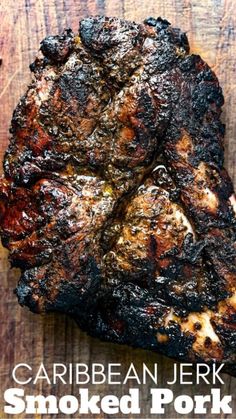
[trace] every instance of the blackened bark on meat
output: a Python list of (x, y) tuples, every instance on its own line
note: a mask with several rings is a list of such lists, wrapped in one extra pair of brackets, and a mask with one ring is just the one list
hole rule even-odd
[(232, 183), (224, 167), (223, 145), (224, 127), (220, 120), (223, 97), (216, 75), (198, 55), (190, 54), (186, 35), (161, 18), (148, 18), (141, 24), (118, 19), (97, 16), (81, 20), (78, 35), (67, 29), (60, 35), (46, 37), (42, 42), (39, 55), (31, 66), (34, 79), (13, 113), (10, 144), (4, 158), (4, 173), (0, 189), (0, 222), (2, 242), (9, 249), (11, 265), (21, 267), (22, 273), (16, 292), (20, 303), (37, 312), (61, 310), (74, 317), (82, 329), (102, 339), (157, 351), (181, 360), (213, 362), (225, 362), (228, 373), (235, 373), (236, 290), (235, 201)]

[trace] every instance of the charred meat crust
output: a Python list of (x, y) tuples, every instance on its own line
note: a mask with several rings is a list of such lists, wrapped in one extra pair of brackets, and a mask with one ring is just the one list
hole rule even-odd
[(217, 78), (208, 65), (197, 55), (190, 54), (186, 35), (161, 18), (148, 18), (141, 24), (118, 19), (98, 16), (82, 20), (77, 35), (68, 28), (60, 35), (46, 37), (41, 43), (41, 51), (30, 68), (34, 75), (33, 81), (13, 113), (10, 144), (4, 158), (4, 174), (0, 187), (0, 222), (2, 242), (9, 249), (11, 265), (20, 267), (22, 273), (16, 292), (20, 303), (37, 312), (58, 310), (67, 313), (75, 318), (81, 328), (102, 339), (158, 351), (174, 358), (193, 361), (225, 362), (228, 373), (235, 374), (236, 280), (235, 213), (236, 203), (231, 180), (223, 167), (224, 157), (223, 139), (224, 127), (220, 120), (223, 97)]

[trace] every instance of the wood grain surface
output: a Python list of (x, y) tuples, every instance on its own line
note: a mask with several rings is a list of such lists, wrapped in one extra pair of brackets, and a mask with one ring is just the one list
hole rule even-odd
[[(79, 20), (87, 15), (102, 14), (117, 16), (139, 21), (150, 15), (165, 17), (174, 25), (186, 31), (193, 51), (201, 54), (214, 69), (224, 90), (225, 102), (223, 117), (226, 124), (226, 165), (236, 185), (236, 171), (235, 167), (236, 153), (236, 91), (235, 87), (236, 71), (236, 48), (235, 31), (236, 25), (235, 0), (52, 0), (0, 0), (0, 57), (2, 61), (0, 68), (0, 156), (1, 160), (8, 141), (8, 130), (12, 112), (17, 102), (24, 91), (31, 78), (28, 66), (33, 60), (42, 39), (49, 34), (55, 34), (67, 27), (77, 30)], [(37, 316), (20, 307), (13, 292), (19, 274), (18, 270), (10, 270), (7, 258), (7, 252), (1, 247), (0, 254), (0, 382), (0, 419), (8, 418), (3, 412), (3, 392), (14, 384), (11, 375), (12, 368), (19, 362), (28, 362), (35, 371), (41, 361), (50, 369), (53, 362), (69, 363), (84, 362), (121, 363), (123, 372), (132, 361), (138, 369), (144, 362), (151, 367), (154, 362), (158, 363), (160, 375), (160, 383), (164, 385), (166, 377), (171, 376), (173, 361), (148, 351), (136, 350), (127, 347), (103, 343), (87, 336), (78, 329), (72, 320), (62, 315), (53, 314), (45, 316)], [(34, 385), (28, 384), (25, 388), (28, 394), (49, 393), (61, 396), (65, 394), (78, 394), (78, 388), (74, 385), (59, 384), (50, 386)], [(191, 385), (181, 386), (173, 384), (172, 389), (176, 396), (180, 394), (208, 394), (211, 386), (206, 384), (201, 386)], [(123, 395), (128, 392), (128, 384), (118, 386), (98, 385), (89, 387), (92, 393)], [(139, 419), (149, 418), (150, 384), (140, 385), (142, 410)], [(235, 395), (236, 379), (223, 375), (225, 384), (221, 386), (222, 393)], [(217, 417), (236, 418), (236, 400), (233, 399), (233, 415), (215, 415), (207, 414), (206, 418)], [(180, 417), (170, 405), (166, 415), (161, 417), (174, 418)], [(63, 418), (63, 415), (43, 415), (42, 418)], [(92, 418), (110, 417), (102, 414)], [(65, 417), (80, 418), (77, 414)], [(31, 416), (18, 415), (18, 419)], [(36, 415), (37, 419), (42, 415)]]

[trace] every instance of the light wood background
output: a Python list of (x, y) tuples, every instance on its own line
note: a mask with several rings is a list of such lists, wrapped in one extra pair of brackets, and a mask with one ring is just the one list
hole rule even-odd
[[(160, 16), (167, 18), (173, 25), (180, 27), (187, 32), (192, 51), (202, 55), (214, 69), (218, 76), (224, 91), (225, 103), (223, 118), (226, 124), (226, 165), (236, 184), (236, 171), (235, 167), (236, 155), (236, 92), (235, 88), (236, 68), (236, 44), (235, 33), (236, 25), (235, 0), (0, 0), (0, 55), (2, 62), (0, 69), (0, 158), (2, 159), (8, 140), (8, 132), (12, 111), (31, 78), (28, 66), (33, 61), (41, 40), (48, 34), (55, 34), (67, 27), (71, 27), (76, 31), (80, 18), (93, 14), (103, 14), (117, 16), (139, 21), (151, 15), (155, 17)], [(149, 351), (135, 350), (127, 347), (103, 343), (87, 336), (79, 330), (72, 320), (62, 315), (54, 314), (40, 317), (19, 306), (13, 292), (19, 273), (15, 270), (9, 270), (7, 251), (1, 248), (0, 253), (0, 410), (0, 419), (8, 418), (3, 412), (3, 392), (14, 384), (10, 374), (14, 365), (21, 362), (28, 362), (34, 370), (42, 361), (50, 369), (53, 362), (83, 362), (122, 363), (123, 372), (132, 361), (138, 369), (144, 362), (151, 366), (154, 362), (158, 362), (160, 373), (160, 385), (165, 386), (166, 377), (170, 377), (174, 362)], [(79, 394), (76, 386), (63, 386), (63, 384), (42, 387), (28, 384), (25, 388), (27, 394), (36, 394), (41, 390), (46, 394), (52, 393), (61, 396), (65, 394)], [(199, 386), (171, 386), (175, 394), (209, 394), (210, 388), (207, 384)], [(89, 387), (93, 394), (100, 393), (105, 395), (110, 393), (121, 395), (128, 391), (128, 385), (115, 386), (101, 385)], [(149, 394), (151, 383), (140, 386), (142, 411), (139, 419), (149, 418), (150, 398)], [(225, 384), (221, 386), (222, 393), (234, 395), (236, 388), (236, 379), (224, 375)], [(207, 414), (206, 418), (217, 417), (236, 418), (236, 399), (233, 400), (233, 415), (215, 415)], [(170, 405), (164, 418), (179, 418)], [(43, 415), (43, 418), (62, 418), (64, 415)], [(93, 418), (109, 417), (106, 415), (94, 416)], [(17, 415), (19, 419), (31, 416)], [(73, 418), (82, 417), (75, 414)], [(42, 415), (36, 415), (37, 419)]]

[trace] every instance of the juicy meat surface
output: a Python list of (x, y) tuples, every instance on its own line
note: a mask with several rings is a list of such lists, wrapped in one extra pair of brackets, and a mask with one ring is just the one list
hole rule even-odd
[(186, 35), (161, 18), (148, 18), (142, 24), (98, 16), (82, 20), (77, 35), (69, 29), (60, 35), (48, 37), (41, 42), (41, 51), (31, 67), (34, 76), (33, 81), (15, 109), (12, 120), (10, 144), (4, 158), (4, 174), (0, 188), (0, 225), (3, 245), (9, 249), (11, 265), (20, 267), (22, 273), (16, 292), (20, 303), (37, 312), (57, 310), (68, 313), (75, 318), (81, 328), (102, 339), (157, 351), (180, 360), (195, 362), (225, 362), (228, 373), (236, 373), (236, 244), (236, 202), (231, 181), (223, 165), (223, 147), (224, 127), (220, 120), (223, 95), (216, 76), (200, 56), (190, 54)]

